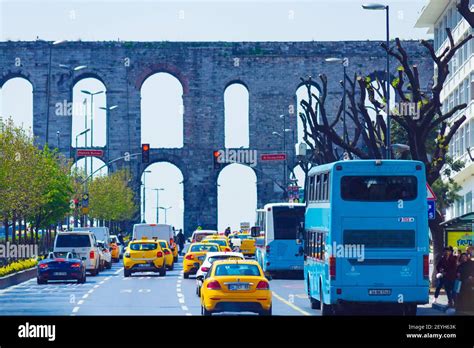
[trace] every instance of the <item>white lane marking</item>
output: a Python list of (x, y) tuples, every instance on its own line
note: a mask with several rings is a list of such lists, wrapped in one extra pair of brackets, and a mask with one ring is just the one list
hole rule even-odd
[(77, 313), (80, 307), (76, 306), (77, 307), (74, 307), (72, 312), (75, 313)]
[(181, 297), (178, 299), (179, 303), (184, 304), (185, 303), (184, 298)]
[(82, 298), (84, 299), (88, 298), (89, 294), (85, 294)]
[(144, 279), (146, 277), (139, 277), (139, 279)]
[(180, 295), (181, 289), (182, 288), (177, 288), (178, 297)]
[(110, 276), (109, 276), (105, 278), (104, 281), (111, 279), (110, 278)]
[(94, 288), (95, 289), (99, 287), (99, 285), (95, 285)]
[(187, 312), (189, 313), (184, 314), (187, 316), (191, 316), (194, 314)]
[(82, 305), (84, 302), (84, 300), (79, 300), (77, 304), (80, 305)]
[(179, 297), (183, 297), (185, 296), (181, 293), (177, 293), (177, 296)]
[(98, 283), (100, 284), (104, 284), (105, 280), (104, 280), (100, 282)]
[(89, 294), (93, 293), (94, 290), (92, 289), (88, 291)]
[(114, 273), (114, 274), (118, 274), (122, 272), (122, 268), (121, 268)]
[(130, 289), (124, 289), (120, 290), (120, 293), (132, 293), (132, 290)]
[(189, 310), (187, 306), (183, 305), (182, 304), (181, 309), (184, 311), (188, 311)]
[(151, 292), (151, 289), (139, 289), (138, 292), (141, 293), (147, 293)]
[(299, 312), (304, 315), (308, 316), (312, 315), (311, 314), (303, 310), (297, 306), (292, 303), (291, 303), (280, 296), (273, 291), (272, 292), (273, 296), (279, 300), (293, 309)]

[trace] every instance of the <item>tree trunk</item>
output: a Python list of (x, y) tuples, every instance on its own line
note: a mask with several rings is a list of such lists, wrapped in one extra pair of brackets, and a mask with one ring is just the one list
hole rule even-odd
[[(444, 220), (440, 213), (436, 210), (435, 220), (429, 220), (429, 225), (431, 232), (432, 236), (433, 248), (433, 265), (435, 266), (442, 254), (444, 246), (444, 228), (440, 225)], [(434, 266), (433, 270), (433, 274), (431, 274), (431, 283), (434, 284), (436, 283), (436, 270)]]
[(16, 218), (17, 217), (13, 216), (12, 223), (12, 243), (15, 243), (16, 241)]
[(8, 242), (9, 240), (9, 229), (8, 218), (4, 218), (3, 223), (5, 230), (5, 242)]

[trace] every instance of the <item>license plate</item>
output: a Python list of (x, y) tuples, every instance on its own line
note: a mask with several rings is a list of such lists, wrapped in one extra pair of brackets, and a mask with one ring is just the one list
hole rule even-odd
[(149, 267), (149, 264), (138, 264), (138, 267)]
[(384, 296), (391, 295), (391, 289), (369, 289), (368, 293), (369, 295), (373, 295)]
[(54, 272), (53, 275), (58, 276), (66, 276), (67, 274), (67, 272)]
[(238, 290), (247, 290), (249, 289), (249, 285), (247, 284), (229, 284), (229, 290), (233, 290), (231, 291)]

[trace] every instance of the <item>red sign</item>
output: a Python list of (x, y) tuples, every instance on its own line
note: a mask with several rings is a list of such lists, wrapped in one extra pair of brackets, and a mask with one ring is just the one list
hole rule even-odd
[(263, 161), (281, 161), (286, 159), (286, 154), (282, 153), (277, 153), (279, 154), (262, 154), (259, 158)]
[(76, 155), (79, 156), (89, 157), (90, 156), (97, 157), (101, 157), (104, 155), (104, 151), (102, 150), (84, 149), (77, 149), (76, 151)]

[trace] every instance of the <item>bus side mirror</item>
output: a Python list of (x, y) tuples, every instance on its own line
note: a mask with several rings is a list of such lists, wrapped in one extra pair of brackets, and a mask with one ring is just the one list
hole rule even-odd
[(259, 237), (260, 233), (260, 227), (258, 226), (253, 226), (251, 229), (251, 236), (254, 237)]

